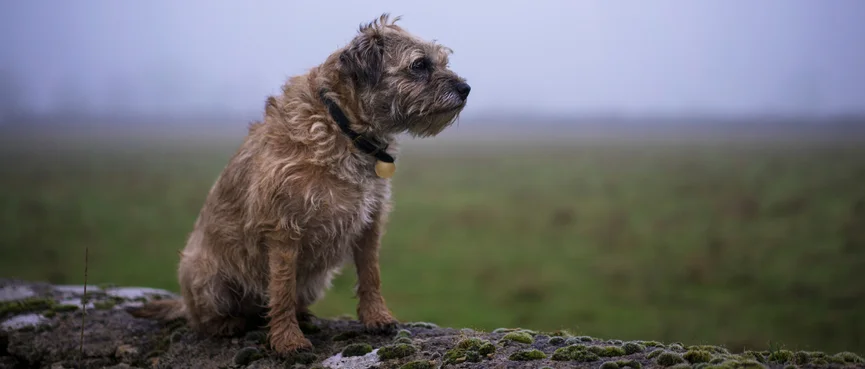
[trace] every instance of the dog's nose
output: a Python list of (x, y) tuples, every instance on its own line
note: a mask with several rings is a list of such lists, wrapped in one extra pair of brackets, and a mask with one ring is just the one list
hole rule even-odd
[(460, 97), (464, 100), (467, 98), (470, 92), (471, 88), (468, 84), (464, 82), (461, 82), (456, 85), (456, 90)]

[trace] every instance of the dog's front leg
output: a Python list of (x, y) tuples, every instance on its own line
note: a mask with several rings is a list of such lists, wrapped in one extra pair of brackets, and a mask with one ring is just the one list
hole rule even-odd
[(299, 327), (296, 316), (297, 302), (297, 294), (296, 277), (298, 249), (296, 244), (286, 245), (280, 244), (278, 245), (269, 245), (269, 279), (268, 288), (269, 298), (268, 302), (269, 312), (269, 336), (272, 349), (281, 354), (289, 354), (299, 350), (312, 348), (312, 344), (303, 334)]
[(380, 244), (382, 221), (380, 217), (376, 222), (368, 227), (355, 245), (354, 252), (354, 261), (358, 276), (357, 295), (359, 299), (357, 309), (358, 319), (370, 330), (391, 330), (398, 322), (389, 310), (381, 293), (380, 273), (378, 256)]

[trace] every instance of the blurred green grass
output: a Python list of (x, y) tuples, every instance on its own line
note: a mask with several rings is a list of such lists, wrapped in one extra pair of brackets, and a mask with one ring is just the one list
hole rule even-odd
[[(740, 142), (683, 140), (665, 142), (612, 141), (512, 144), (446, 142), (404, 145), (395, 181), (395, 205), (381, 255), (383, 287), (388, 304), (401, 320), (433, 321), (441, 325), (489, 329), (511, 325), (545, 330), (568, 329), (576, 333), (612, 338), (725, 344), (732, 349), (762, 349), (780, 344), (795, 349), (865, 352), (865, 146), (862, 142), (801, 140)], [(177, 255), (211, 184), (239, 142), (146, 140), (105, 142), (14, 140), (5, 141), (0, 155), (0, 276), (68, 283), (83, 282), (84, 247), (89, 247), (89, 278), (91, 282), (149, 286), (177, 290), (175, 275)], [(325, 299), (312, 308), (320, 316), (354, 315), (353, 270), (349, 265)]]

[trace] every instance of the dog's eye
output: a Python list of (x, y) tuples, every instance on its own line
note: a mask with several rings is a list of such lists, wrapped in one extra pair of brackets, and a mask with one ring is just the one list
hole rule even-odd
[(426, 59), (422, 58), (421, 59), (415, 60), (411, 65), (411, 69), (414, 71), (418, 72), (425, 71), (427, 68), (427, 63)]

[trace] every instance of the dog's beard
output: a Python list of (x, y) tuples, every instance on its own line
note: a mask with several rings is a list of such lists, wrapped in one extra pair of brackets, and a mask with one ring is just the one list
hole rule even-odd
[(435, 136), (454, 123), (458, 118), (462, 108), (421, 116), (412, 119), (407, 128), (407, 132), (414, 137), (422, 138)]

